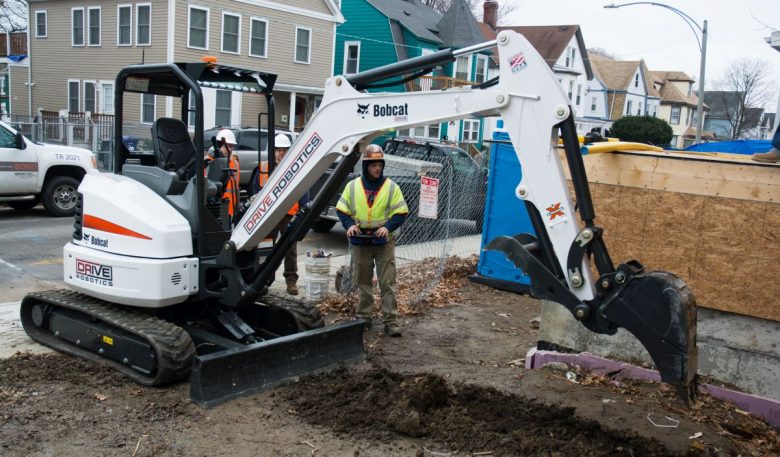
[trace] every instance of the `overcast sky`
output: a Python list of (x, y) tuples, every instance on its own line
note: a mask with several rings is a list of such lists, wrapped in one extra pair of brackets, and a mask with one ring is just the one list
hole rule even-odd
[[(581, 26), (586, 47), (602, 47), (621, 60), (638, 60), (643, 58), (651, 70), (681, 70), (698, 80), (700, 64), (700, 53), (694, 34), (682, 19), (666, 8), (648, 5), (627, 6), (617, 9), (604, 9), (602, 5), (611, 4), (613, 0), (498, 0), (500, 4), (506, 1), (517, 5), (517, 9), (502, 21), (502, 25), (542, 25), (577, 24)], [(681, 10), (701, 26), (704, 20), (708, 20), (708, 34), (705, 76), (705, 90), (711, 90), (713, 82), (720, 78), (731, 61), (741, 57), (763, 58), (770, 66), (776, 87), (780, 87), (780, 53), (769, 46), (764, 39), (771, 35), (773, 29), (780, 30), (780, 0), (665, 0), (661, 2)], [(613, 1), (618, 5), (629, 1)]]

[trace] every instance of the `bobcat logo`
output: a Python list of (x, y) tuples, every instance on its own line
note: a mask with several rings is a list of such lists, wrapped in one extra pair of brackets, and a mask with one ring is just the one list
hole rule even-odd
[(365, 119), (366, 115), (367, 115), (369, 110), (370, 104), (363, 105), (359, 104), (358, 103), (357, 113), (360, 114), (362, 119)]

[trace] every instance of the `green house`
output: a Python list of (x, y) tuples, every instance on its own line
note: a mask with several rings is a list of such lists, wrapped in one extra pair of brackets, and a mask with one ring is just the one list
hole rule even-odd
[[(346, 21), (338, 26), (334, 54), (334, 74), (352, 74), (448, 48), (458, 49), (486, 41), (475, 18), (464, 0), (454, 0), (446, 13), (442, 15), (417, 0), (342, 0), (340, 9)], [(437, 90), (457, 86), (477, 84), (489, 79), (490, 50), (479, 54), (461, 57), (455, 62), (407, 84), (378, 89), (380, 91), (406, 91)], [(473, 152), (481, 147), (484, 122), (481, 117), (402, 130), (396, 133), (400, 136), (410, 136), (434, 141), (447, 140), (459, 143), (463, 147)]]

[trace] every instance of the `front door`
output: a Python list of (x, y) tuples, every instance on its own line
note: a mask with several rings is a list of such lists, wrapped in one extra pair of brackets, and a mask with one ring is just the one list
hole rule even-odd
[(17, 194), (34, 193), (38, 176), (38, 164), (33, 144), (25, 142), (25, 149), (17, 149), (15, 133), (0, 123), (0, 194)]

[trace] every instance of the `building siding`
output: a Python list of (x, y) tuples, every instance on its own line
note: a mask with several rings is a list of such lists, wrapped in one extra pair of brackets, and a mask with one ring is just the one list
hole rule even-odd
[[(220, 64), (251, 68), (277, 74), (278, 78), (277, 83), (322, 88), (326, 79), (330, 76), (334, 27), (333, 22), (256, 6), (236, 1), (217, 1), (191, 6), (201, 6), (209, 8), (208, 50), (188, 48), (189, 4), (184, 2), (176, 2), (175, 61), (199, 61), (204, 55), (215, 56)], [(240, 53), (238, 55), (221, 52), (222, 12), (227, 12), (241, 15)], [(249, 56), (250, 20), (254, 17), (267, 20), (267, 58)], [(295, 41), (296, 27), (308, 28), (311, 32), (310, 64), (294, 63)], [(302, 4), (320, 4), (323, 2), (296, 2)]]
[(9, 65), (8, 71), (9, 81), (9, 98), (10, 108), (9, 113), (16, 115), (29, 116), (34, 114), (29, 113), (28, 92), (27, 82), (28, 74), (28, 66), (23, 66)]
[[(167, 30), (167, 1), (132, 2), (133, 44), (136, 37), (136, 4), (151, 4), (151, 46), (117, 46), (117, 5), (131, 2), (109, 1), (100, 2), (56, 1), (32, 3), (31, 9), (48, 11), (48, 38), (30, 38), (30, 46), (33, 87), (33, 111), (67, 109), (67, 80), (77, 80), (82, 81), (113, 81), (119, 69), (127, 65), (143, 62), (166, 62)], [(87, 8), (92, 6), (101, 6), (101, 46), (71, 46), (71, 8), (82, 7)], [(135, 97), (127, 97), (126, 104), (128, 120), (139, 120), (140, 104)], [(158, 113), (161, 106), (158, 101)]]
[(397, 61), (397, 55), (388, 18), (365, 1), (349, 1), (345, 0), (342, 4), (342, 13), (347, 21), (338, 26), (333, 70), (335, 74), (343, 74), (344, 50), (344, 41), (360, 41), (359, 70), (363, 71), (392, 63)]

